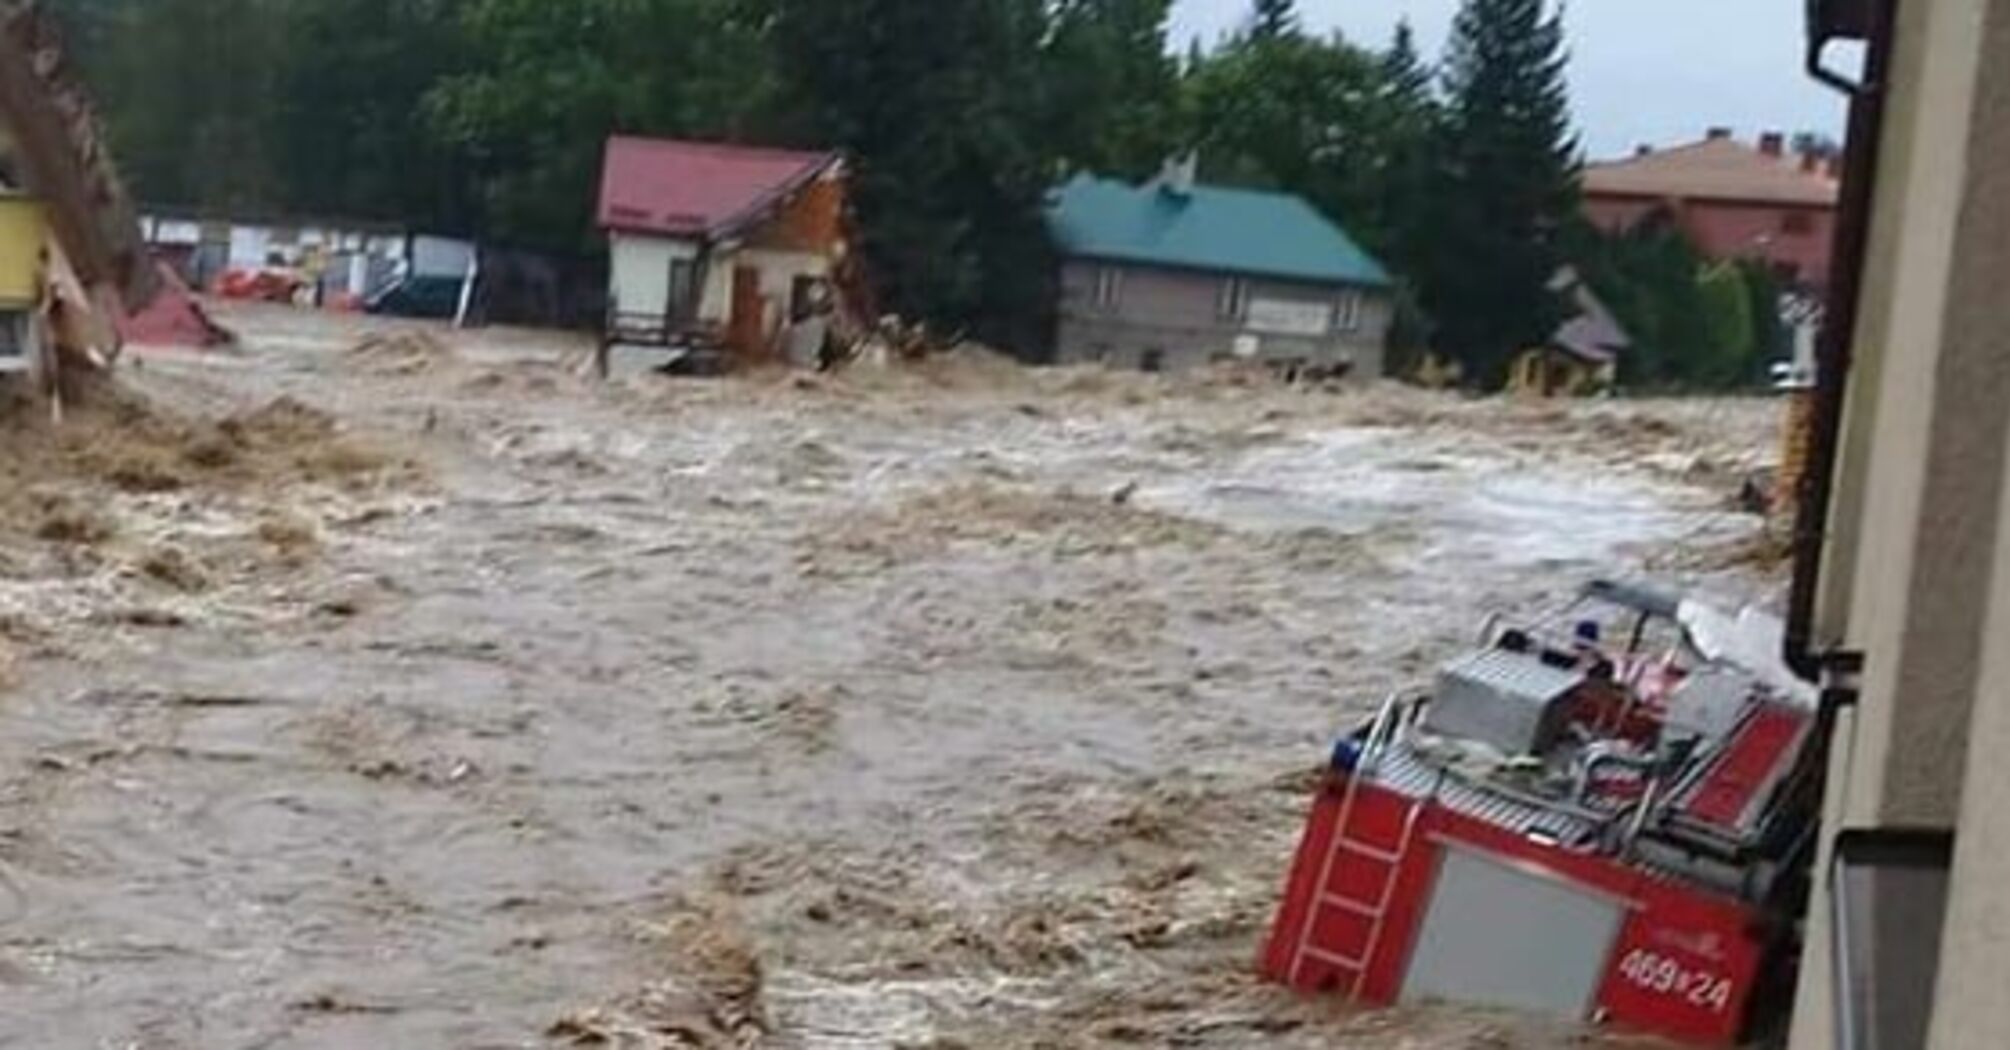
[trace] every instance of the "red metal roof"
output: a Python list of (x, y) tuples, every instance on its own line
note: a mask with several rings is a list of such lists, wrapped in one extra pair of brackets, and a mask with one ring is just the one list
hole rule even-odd
[(602, 228), (694, 237), (721, 234), (789, 194), (831, 166), (837, 155), (617, 136), (607, 141), (597, 221)]

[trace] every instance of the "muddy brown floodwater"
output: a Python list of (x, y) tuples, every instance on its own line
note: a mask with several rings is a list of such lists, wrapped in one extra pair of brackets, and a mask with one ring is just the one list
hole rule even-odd
[(1235, 380), (1025, 372), (976, 353), (905, 372), (705, 382), (647, 378), (599, 388), (567, 370), (583, 348), (562, 336), (470, 334), (240, 307), (241, 353), (143, 355), (111, 394), (56, 429), (17, 407), (0, 430), (0, 1045), (26, 1047), (549, 1047), (1017, 1048), (1085, 1046), (1527, 1048), (1624, 1042), (1528, 1020), (1452, 1009), (1363, 1014), (1267, 989), (1250, 973), (1321, 757), (1334, 733), (1467, 639), (1484, 611), (1542, 607), (1592, 573), (1638, 574), (1747, 598), (1769, 587), (1757, 525), (1728, 508), (1740, 478), (1773, 448), (1774, 407), (1764, 401), (1518, 406), (1401, 391), (1306, 392)]

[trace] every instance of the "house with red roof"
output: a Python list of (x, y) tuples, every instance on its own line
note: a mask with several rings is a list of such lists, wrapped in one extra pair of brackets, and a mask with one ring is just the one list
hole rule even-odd
[(1630, 158), (1587, 165), (1581, 181), (1586, 218), (1604, 230), (1621, 231), (1654, 221), (1666, 222), (1683, 231), (1702, 254), (1717, 260), (1762, 259), (1788, 285), (1820, 294), (1828, 276), (1839, 200), (1839, 181), (1831, 158), (1816, 154), (1790, 155), (1784, 134), (1763, 133), (1754, 146), (1737, 141), (1729, 128), (1712, 128), (1701, 141), (1663, 150), (1643, 146)]
[(783, 333), (830, 302), (830, 284), (844, 255), (844, 163), (838, 154), (616, 136), (606, 145), (597, 220), (609, 243), (609, 305), (606, 342), (648, 346), (722, 346), (742, 362), (778, 355)]

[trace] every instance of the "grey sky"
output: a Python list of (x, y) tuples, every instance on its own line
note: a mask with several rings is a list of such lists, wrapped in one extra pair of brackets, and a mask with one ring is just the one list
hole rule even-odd
[[(1804, 0), (1573, 0), (1565, 15), (1572, 34), (1573, 105), (1589, 153), (1595, 158), (1627, 153), (1636, 143), (1668, 144), (1698, 138), (1709, 125), (1731, 125), (1747, 141), (1762, 129), (1819, 130), (1840, 137), (1844, 110), (1838, 98), (1802, 73)], [(1307, 26), (1322, 32), (1336, 27), (1354, 41), (1382, 47), (1400, 18), (1411, 20), (1426, 56), (1436, 59), (1460, 0), (1298, 0)], [(1195, 36), (1209, 44), (1245, 19), (1250, 0), (1176, 0), (1172, 39), (1182, 51)]]

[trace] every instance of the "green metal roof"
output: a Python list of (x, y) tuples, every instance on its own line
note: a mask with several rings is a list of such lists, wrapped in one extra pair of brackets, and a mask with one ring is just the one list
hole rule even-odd
[(1387, 271), (1339, 228), (1298, 197), (1202, 185), (1180, 195), (1153, 183), (1140, 187), (1081, 174), (1057, 190), (1049, 210), (1050, 226), (1064, 254), (1169, 267), (1329, 283), (1380, 286), (1391, 283)]

